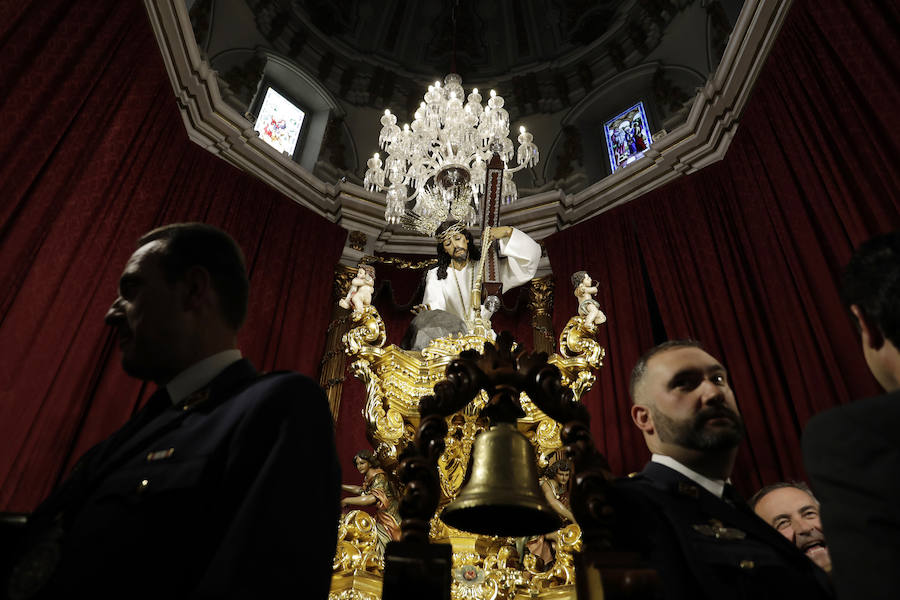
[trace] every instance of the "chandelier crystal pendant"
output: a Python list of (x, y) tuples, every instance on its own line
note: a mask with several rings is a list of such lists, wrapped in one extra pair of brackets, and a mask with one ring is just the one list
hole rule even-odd
[[(364, 183), (367, 190), (385, 192), (387, 205), (384, 219), (391, 224), (402, 223), (407, 227), (429, 235), (447, 218), (465, 222), (468, 227), (477, 224), (478, 195), (484, 192), (486, 165), (493, 153), (498, 152), (504, 164), (502, 195), (505, 204), (517, 199), (517, 190), (512, 178), (513, 173), (539, 163), (539, 153), (531, 134), (520, 128), (517, 152), (509, 136), (509, 114), (503, 107), (504, 99), (492, 90), (485, 107), (477, 88), (466, 97), (459, 74), (451, 73), (445, 77), (443, 86), (439, 81), (429, 86), (411, 124), (397, 125), (397, 117), (388, 109), (381, 118), (382, 129), (379, 138), (379, 145), (387, 155), (384, 162), (378, 153), (368, 160)], [(518, 166), (507, 167), (514, 157)], [(413, 201), (412, 209), (407, 211), (407, 205)]]

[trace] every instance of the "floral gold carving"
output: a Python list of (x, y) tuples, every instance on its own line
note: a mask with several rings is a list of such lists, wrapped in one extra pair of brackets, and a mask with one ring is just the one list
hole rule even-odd
[(545, 277), (531, 280), (528, 295), (528, 308), (534, 316), (552, 315), (553, 303), (554, 281), (550, 275)]
[(360, 264), (371, 264), (375, 263), (393, 266), (405, 270), (420, 270), (434, 268), (437, 264), (437, 260), (433, 258), (417, 261), (416, 262), (394, 257), (384, 257), (367, 255), (360, 259)]
[(332, 293), (335, 300), (344, 297), (350, 289), (351, 282), (356, 274), (359, 268), (341, 265), (335, 269), (335, 279)]
[(354, 311), (352, 315), (353, 327), (343, 337), (346, 353), (351, 356), (358, 354), (369, 354), (368, 350), (382, 347), (386, 340), (386, 333), (384, 323), (374, 306), (365, 306), (362, 311)]
[(373, 517), (363, 510), (352, 510), (343, 516), (339, 525), (338, 534), (338, 550), (335, 556), (333, 567), (336, 571), (360, 569), (378, 573), (383, 571), (382, 560), (378, 557), (376, 527)]
[(348, 242), (351, 249), (361, 252), (364, 252), (367, 239), (366, 234), (360, 231), (350, 231), (348, 238)]

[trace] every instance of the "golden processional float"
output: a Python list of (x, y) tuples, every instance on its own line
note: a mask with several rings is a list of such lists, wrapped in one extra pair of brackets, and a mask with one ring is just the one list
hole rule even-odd
[[(523, 391), (518, 399), (521, 410), (514, 426), (527, 440), (526, 447), (491, 455), (476, 449), (477, 437), (488, 431), (489, 420), (484, 413), (491, 400), (483, 388), (461, 409), (445, 417), (446, 433), (443, 438), (444, 449), (436, 460), (440, 495), (437, 510), (428, 525), (428, 540), (452, 545), (452, 576), (450, 597), (457, 600), (575, 599), (575, 566), (572, 554), (582, 548), (582, 531), (576, 523), (568, 523), (555, 533), (555, 558), (549, 566), (540, 565), (533, 554), (523, 551), (523, 536), (483, 535), (448, 526), (439, 516), (449, 505), (477, 486), (476, 495), (500, 493), (511, 499), (512, 504), (547, 511), (534, 466), (542, 470), (562, 455), (561, 423), (545, 415)], [(366, 305), (346, 316), (349, 329), (342, 337), (351, 372), (365, 385), (366, 401), (363, 412), (368, 437), (383, 468), (395, 475), (404, 450), (413, 445), (420, 425), (420, 400), (434, 393), (436, 384), (444, 380), (451, 362), (467, 352), (482, 353), (507, 346), (507, 352), (522, 352), (520, 345), (503, 335), (496, 339), (488, 324), (479, 323), (472, 333), (435, 339), (421, 351), (407, 351), (387, 342), (384, 323), (374, 306)], [(352, 510), (341, 518), (330, 600), (373, 600), (381, 598), (385, 559), (379, 553), (375, 519), (366, 511)], [(547, 364), (557, 367), (563, 384), (576, 402), (591, 388), (606, 351), (594, 340), (598, 326), (585, 323), (583, 316), (573, 316), (559, 336), (559, 351), (545, 358)], [(546, 291), (547, 281), (532, 282)]]
[[(587, 411), (579, 400), (591, 387), (606, 352), (595, 340), (597, 325), (605, 320), (591, 295), (598, 290), (582, 270), (573, 276), (580, 307), (559, 336), (558, 349), (546, 339), (550, 321), (549, 301), (535, 311), (536, 352), (529, 352), (506, 331), (497, 336), (480, 306), (497, 306), (502, 289), (498, 272), (498, 251), (489, 230), (499, 225), (500, 204), (517, 196), (511, 173), (536, 164), (539, 152), (524, 128), (520, 129), (518, 153), (514, 151), (502, 98), (492, 91), (486, 108), (476, 88), (466, 97), (459, 76), (452, 73), (430, 87), (411, 125), (400, 129), (389, 109), (381, 118), (380, 145), (388, 157), (383, 164), (377, 152), (367, 163), (365, 187), (386, 192), (386, 220), (431, 236), (445, 219), (471, 226), (475, 221), (476, 198), (481, 192), (482, 262), (476, 266), (465, 332), (433, 339), (416, 352), (387, 344), (385, 325), (372, 303), (374, 271), (363, 261), (339, 304), (347, 313), (335, 313), (321, 376), (336, 417), (343, 371), (341, 345), (352, 372), (366, 387), (363, 415), (375, 456), (353, 458), (360, 472), (397, 481), (400, 498), (391, 540), (386, 542), (384, 515), (351, 510), (341, 519), (330, 599), (357, 600), (424, 598), (431, 600), (498, 600), (603, 598), (604, 589), (628, 598), (645, 575), (636, 557), (616, 552), (611, 531), (615, 510), (606, 497), (612, 477), (605, 459), (593, 446)], [(538, 470), (561, 466), (561, 456), (572, 462), (568, 509), (538, 483)], [(554, 552), (541, 562), (525, 548), (549, 539)], [(365, 486), (344, 485), (345, 491), (364, 490)], [(519, 166), (506, 168), (514, 156)]]

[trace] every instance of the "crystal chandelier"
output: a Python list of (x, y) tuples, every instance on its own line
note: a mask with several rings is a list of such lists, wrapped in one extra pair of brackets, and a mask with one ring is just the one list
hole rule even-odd
[[(486, 106), (482, 107), (482, 97), (476, 88), (466, 97), (459, 74), (451, 73), (445, 77), (443, 86), (439, 81), (429, 86), (411, 124), (398, 127), (396, 116), (388, 109), (381, 118), (382, 128), (378, 143), (387, 155), (383, 163), (378, 153), (368, 160), (364, 183), (366, 189), (386, 192), (387, 205), (384, 219), (391, 224), (400, 222), (423, 233), (433, 233), (439, 224), (448, 218), (464, 222), (470, 226), (477, 223), (478, 194), (484, 192), (486, 166), (494, 151), (498, 152), (505, 166), (502, 190), (503, 202), (508, 203), (518, 198), (512, 174), (539, 161), (539, 153), (531, 135), (521, 126), (518, 138), (519, 146), (517, 152), (509, 137), (509, 114), (503, 107), (504, 99), (491, 90)], [(517, 166), (512, 169), (507, 166), (515, 154)], [(416, 202), (410, 212), (405, 209), (410, 201)], [(416, 223), (407, 223), (411, 214)]]

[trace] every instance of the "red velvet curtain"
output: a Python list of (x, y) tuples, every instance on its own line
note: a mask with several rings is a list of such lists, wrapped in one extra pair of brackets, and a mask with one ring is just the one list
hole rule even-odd
[[(878, 391), (862, 359), (859, 342), (837, 293), (837, 276), (857, 244), (872, 235), (900, 227), (900, 171), (895, 164), (900, 148), (900, 49), (897, 36), (898, 10), (896, 4), (864, 2), (836, 3), (796, 2), (759, 80), (734, 141), (723, 161), (653, 192), (617, 210), (555, 235), (546, 242), (557, 277), (585, 267), (613, 294), (599, 300), (611, 318), (607, 330), (621, 320), (635, 325), (634, 337), (645, 349), (652, 345), (644, 334), (653, 317), (639, 302), (644, 291), (619, 278), (604, 279), (602, 263), (619, 263), (630, 272), (641, 268), (637, 257), (608, 255), (604, 238), (621, 227), (634, 236), (649, 277), (649, 294), (657, 304), (666, 338), (693, 337), (702, 340), (730, 371), (748, 432), (733, 478), (745, 494), (779, 480), (804, 477), (799, 441), (803, 426), (813, 413)], [(623, 415), (630, 401), (623, 387), (608, 388), (634, 364), (634, 352), (608, 341), (613, 360), (599, 375), (600, 395), (586, 399), (593, 415), (617, 405)], [(573, 314), (570, 306), (557, 302), (557, 319)], [(598, 258), (585, 253), (599, 238)], [(633, 454), (619, 462), (633, 468)], [(621, 417), (619, 427), (635, 428)], [(604, 425), (600, 439), (610, 433)]]
[(586, 270), (599, 284), (595, 298), (609, 320), (598, 328), (597, 340), (607, 353), (594, 385), (581, 400), (591, 412), (591, 430), (597, 447), (606, 455), (614, 472), (625, 473), (639, 469), (648, 456), (642, 437), (631, 423), (628, 390), (630, 369), (645, 349), (653, 345), (653, 334), (637, 240), (627, 205), (548, 238), (545, 242), (555, 277), (554, 308), (554, 328), (558, 337), (569, 318), (577, 314), (578, 305), (570, 278), (575, 271)]
[(125, 421), (151, 390), (122, 374), (114, 341), (101, 321), (115, 294), (117, 280), (138, 236), (156, 226), (177, 221), (204, 221), (224, 228), (236, 238), (246, 254), (251, 284), (249, 315), (239, 339), (242, 350), (261, 370), (293, 369), (316, 377), (330, 311), (330, 290), (346, 232), (303, 208), (189, 141), (142, 2), (33, 1), (3, 4), (0, 10), (0, 50), (5, 58), (0, 74), (0, 112), (5, 118), (0, 133), (0, 199), (0, 349), (0, 511), (30, 511), (81, 453)]

